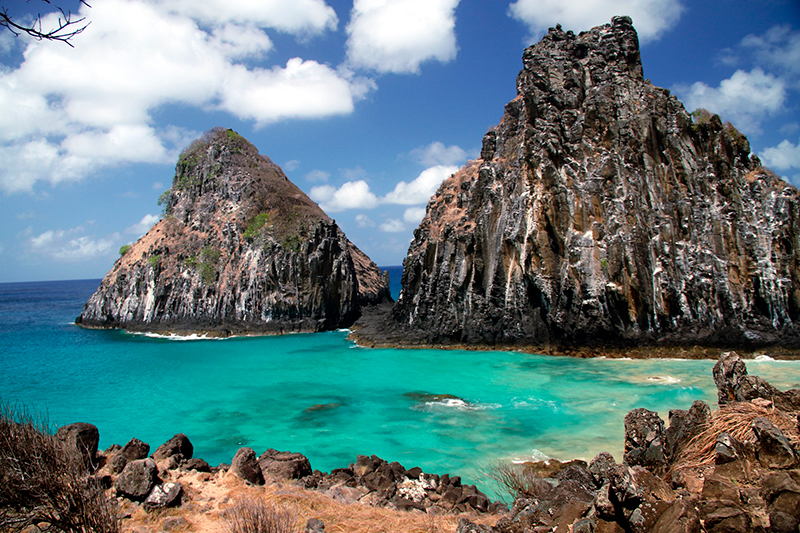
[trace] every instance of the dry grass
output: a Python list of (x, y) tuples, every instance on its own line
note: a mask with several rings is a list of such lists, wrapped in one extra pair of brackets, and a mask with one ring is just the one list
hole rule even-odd
[(300, 533), (301, 529), (298, 525), (296, 515), (291, 507), (283, 507), (267, 502), (262, 498), (246, 497), (241, 499), (224, 513), (224, 518), (226, 526), (230, 533)]
[(752, 421), (758, 417), (764, 417), (781, 430), (793, 445), (800, 443), (800, 437), (797, 430), (797, 420), (788, 414), (773, 407), (765, 408), (749, 402), (738, 402), (725, 405), (712, 414), (710, 423), (683, 448), (671, 468), (670, 474), (682, 469), (706, 468), (714, 464), (716, 440), (719, 434), (726, 432), (741, 442), (753, 442), (755, 438), (752, 428)]
[(317, 492), (293, 489), (291, 495), (277, 489), (269, 498), (283, 506), (292, 506), (303, 525), (311, 518), (317, 518), (323, 521), (326, 533), (346, 532), (351, 533), (429, 533), (454, 532), (457, 526), (459, 516), (467, 516), (473, 521), (478, 521), (477, 515), (430, 515), (413, 511), (409, 512), (368, 506), (364, 504), (344, 504)]
[(301, 532), (310, 518), (317, 518), (323, 522), (327, 533), (454, 533), (460, 517), (464, 516), (475, 522), (492, 525), (498, 518), (494, 516), (478, 516), (474, 514), (448, 515), (432, 515), (414, 511), (410, 512), (374, 507), (362, 503), (347, 504), (333, 499), (322, 493), (305, 489), (295, 485), (277, 483), (259, 487), (248, 485), (232, 474), (221, 474), (208, 481), (201, 481), (198, 473), (182, 473), (174, 477), (171, 481), (180, 481), (184, 486), (189, 504), (169, 510), (160, 516), (149, 515), (140, 509), (123, 525), (124, 531), (130, 531), (140, 524), (156, 529), (166, 516), (183, 517), (189, 524), (184, 531), (201, 533), (227, 533), (231, 531), (226, 524), (226, 515), (242, 500), (256, 500), (293, 514), (296, 526)]
[(499, 462), (483, 469), (483, 474), (494, 482), (502, 499), (505, 503), (510, 503), (520, 497), (536, 497), (550, 486), (537, 472), (520, 464)]
[(36, 526), (38, 531), (60, 531), (80, 533), (116, 533), (119, 529), (115, 503), (107, 498), (98, 480), (90, 474), (82, 458), (68, 449), (51, 434), (50, 426), (46, 418), (31, 414), (23, 408), (14, 408), (6, 404), (0, 404), (0, 531), (24, 531)]

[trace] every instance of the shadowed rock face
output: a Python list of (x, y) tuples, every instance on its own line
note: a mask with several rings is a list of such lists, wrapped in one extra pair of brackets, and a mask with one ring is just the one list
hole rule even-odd
[(165, 217), (123, 254), (88, 301), (76, 323), (89, 327), (117, 327), (132, 330), (189, 332), (196, 331), (278, 333), (293, 331), (319, 331), (349, 326), (360, 314), (362, 307), (390, 300), (388, 281), (371, 260), (358, 250), (328, 216), (284, 175), (281, 169), (235, 132), (218, 128), (207, 133), (181, 154), (171, 189), (163, 198), (166, 202)]
[(484, 136), (481, 156), (445, 181), (432, 199), (405, 258), (401, 294), (393, 310), (393, 328), (406, 327), (404, 338), (423, 343), (522, 344), (537, 346), (627, 346), (643, 344), (756, 346), (774, 344), (797, 347), (800, 310), (800, 200), (798, 190), (777, 178), (749, 153), (749, 142), (733, 127), (708, 114), (695, 122), (676, 98), (644, 79), (636, 32), (627, 17), (616, 17), (611, 23), (577, 35), (556, 28), (523, 53), (524, 68), (517, 77), (518, 96), (506, 105), (502, 121)]

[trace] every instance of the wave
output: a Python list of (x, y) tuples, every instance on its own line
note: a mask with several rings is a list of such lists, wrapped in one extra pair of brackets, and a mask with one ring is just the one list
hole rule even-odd
[(502, 404), (488, 403), (472, 403), (459, 398), (444, 398), (439, 400), (429, 401), (416, 405), (411, 409), (422, 410), (447, 410), (452, 409), (458, 411), (482, 411), (502, 408)]
[(652, 383), (669, 384), (676, 384), (681, 382), (681, 379), (673, 376), (648, 376), (647, 381)]
[(775, 361), (775, 359), (769, 356), (765, 355), (761, 354), (763, 355), (757, 355), (754, 359), (755, 362), (770, 362)]
[(224, 337), (202, 334), (192, 333), (194, 334), (183, 335), (171, 333), (167, 334), (162, 334), (150, 332), (128, 332), (132, 335), (144, 336), (149, 338), (170, 340), (175, 341), (185, 341), (208, 340), (224, 340), (239, 337), (235, 335)]
[(530, 462), (538, 462), (547, 461), (552, 458), (538, 449), (533, 449), (530, 456), (525, 458), (515, 457), (510, 460), (514, 464), (522, 464)]

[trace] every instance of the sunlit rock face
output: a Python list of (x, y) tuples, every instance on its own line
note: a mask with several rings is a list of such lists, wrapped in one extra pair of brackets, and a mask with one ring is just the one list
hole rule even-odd
[(646, 344), (705, 345), (798, 345), (800, 235), (798, 190), (779, 179), (750, 154), (748, 139), (716, 116), (701, 113), (694, 121), (674, 95), (644, 79), (637, 36), (629, 18), (622, 17), (578, 35), (555, 28), (523, 54), (524, 67), (517, 77), (517, 97), (506, 105), (501, 123), (485, 134), (481, 156), (445, 181), (430, 202), (405, 258), (401, 294), (392, 312), (396, 327), (406, 327), (405, 337), (426, 343), (521, 344), (540, 346), (625, 346)]
[(363, 307), (390, 300), (388, 281), (372, 261), (349, 241), (336, 223), (287, 178), (281, 169), (235, 132), (219, 128), (207, 133), (181, 154), (171, 189), (161, 198), (166, 205), (164, 218), (123, 254), (88, 301), (76, 322), (86, 327), (113, 327), (160, 332), (271, 333), (326, 330), (349, 326), (360, 314)]

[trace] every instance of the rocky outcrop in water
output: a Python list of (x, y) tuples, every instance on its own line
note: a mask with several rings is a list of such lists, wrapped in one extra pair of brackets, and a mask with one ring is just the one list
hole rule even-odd
[(656, 345), (755, 346), (800, 344), (800, 195), (751, 156), (748, 140), (731, 125), (701, 110), (693, 119), (674, 96), (644, 79), (636, 32), (628, 17), (617, 17), (610, 23), (576, 35), (557, 27), (523, 53), (524, 67), (517, 77), (517, 97), (506, 105), (502, 121), (484, 136), (481, 156), (445, 181), (430, 201), (404, 261), (402, 291), (387, 324), (356, 335), (367, 343), (529, 345), (546, 351), (550, 348)]
[(363, 252), (353, 245), (329, 217), (284, 175), (281, 169), (235, 132), (218, 128), (207, 133), (181, 154), (171, 189), (163, 197), (166, 215), (144, 237), (126, 249), (86, 305), (76, 321), (81, 326), (169, 332), (266, 333), (327, 330), (350, 326), (364, 307), (390, 300), (387, 278)]

